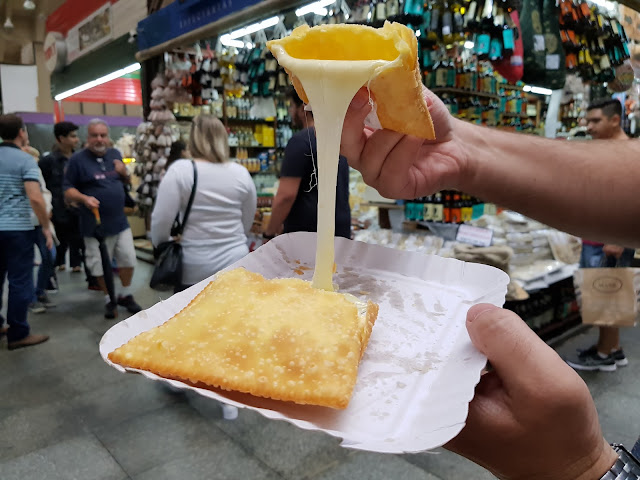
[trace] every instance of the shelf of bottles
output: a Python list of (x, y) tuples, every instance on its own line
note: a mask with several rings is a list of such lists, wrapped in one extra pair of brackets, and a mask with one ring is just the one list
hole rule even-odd
[(486, 214), (496, 214), (497, 210), (494, 204), (484, 202), (479, 199), (457, 191), (446, 190), (438, 192), (433, 195), (419, 198), (405, 202), (405, 220), (411, 222), (430, 222), (456, 224), (465, 223), (480, 217)]
[(605, 13), (596, 6), (585, 1), (560, 0), (560, 20), (561, 36), (566, 55), (566, 66), (568, 71), (578, 74), (584, 80), (602, 83), (612, 81), (615, 77), (615, 68), (623, 63), (630, 55), (627, 36), (622, 25), (616, 18)]

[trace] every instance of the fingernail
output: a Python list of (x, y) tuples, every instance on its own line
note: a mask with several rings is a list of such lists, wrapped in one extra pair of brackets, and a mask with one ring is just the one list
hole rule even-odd
[(367, 93), (366, 89), (360, 89), (356, 94), (352, 100), (350, 105), (352, 108), (359, 109), (366, 105), (368, 103), (369, 97), (368, 93)]
[(489, 304), (479, 304), (474, 306), (468, 311), (467, 318), (467, 322), (471, 323), (482, 314), (488, 311), (498, 309), (495, 305)]

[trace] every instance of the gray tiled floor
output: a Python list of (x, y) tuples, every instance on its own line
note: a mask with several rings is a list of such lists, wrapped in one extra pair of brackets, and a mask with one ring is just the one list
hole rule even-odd
[[(133, 479), (137, 480), (190, 479), (297, 480), (388, 479), (405, 480), (492, 479), (491, 475), (476, 465), (447, 451), (406, 455), (386, 455), (347, 450), (339, 447), (339, 440), (321, 433), (300, 430), (286, 423), (270, 421), (253, 412), (241, 410), (238, 420), (223, 421), (218, 403), (193, 394), (171, 393), (160, 385), (138, 376), (120, 374), (103, 363), (98, 352), (98, 343), (103, 333), (113, 324), (102, 317), (103, 298), (100, 294), (86, 290), (82, 274), (59, 273), (61, 292), (53, 297), (59, 306), (46, 314), (29, 316), (34, 332), (48, 332), (53, 336), (47, 344), (10, 353), (3, 344), (0, 350), (0, 475), (1, 480)], [(631, 362), (630, 366), (611, 374), (597, 373), (582, 375), (596, 400), (606, 439), (632, 445), (640, 432), (640, 329), (630, 329), (623, 332), (624, 345)], [(150, 306), (163, 296), (145, 287), (151, 267), (140, 263), (135, 278), (136, 297), (143, 306)], [(589, 343), (596, 337), (593, 331), (571, 339), (558, 349), (562, 354)]]

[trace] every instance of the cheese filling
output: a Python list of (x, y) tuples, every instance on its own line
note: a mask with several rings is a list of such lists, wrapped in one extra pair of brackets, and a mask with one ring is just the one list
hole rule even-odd
[(279, 63), (299, 79), (306, 93), (313, 111), (317, 142), (318, 182), (318, 213), (316, 259), (312, 285), (316, 288), (333, 291), (332, 279), (334, 260), (335, 215), (337, 179), (339, 161), (340, 143), (344, 120), (348, 106), (359, 89), (366, 84), (383, 69), (395, 62), (386, 60), (356, 60), (358, 61), (301, 59), (290, 57), (282, 46), (276, 44), (272, 50)]

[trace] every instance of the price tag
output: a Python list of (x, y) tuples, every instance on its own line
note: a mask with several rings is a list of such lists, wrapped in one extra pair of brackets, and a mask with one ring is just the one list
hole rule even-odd
[(534, 35), (534, 51), (536, 52), (545, 50), (545, 40), (544, 35)]
[(560, 66), (560, 56), (557, 54), (550, 54), (546, 55), (546, 69), (549, 70), (558, 70)]
[(480, 247), (489, 247), (491, 244), (493, 231), (489, 229), (462, 224), (461, 224), (458, 229), (456, 237), (456, 241), (469, 244)]

